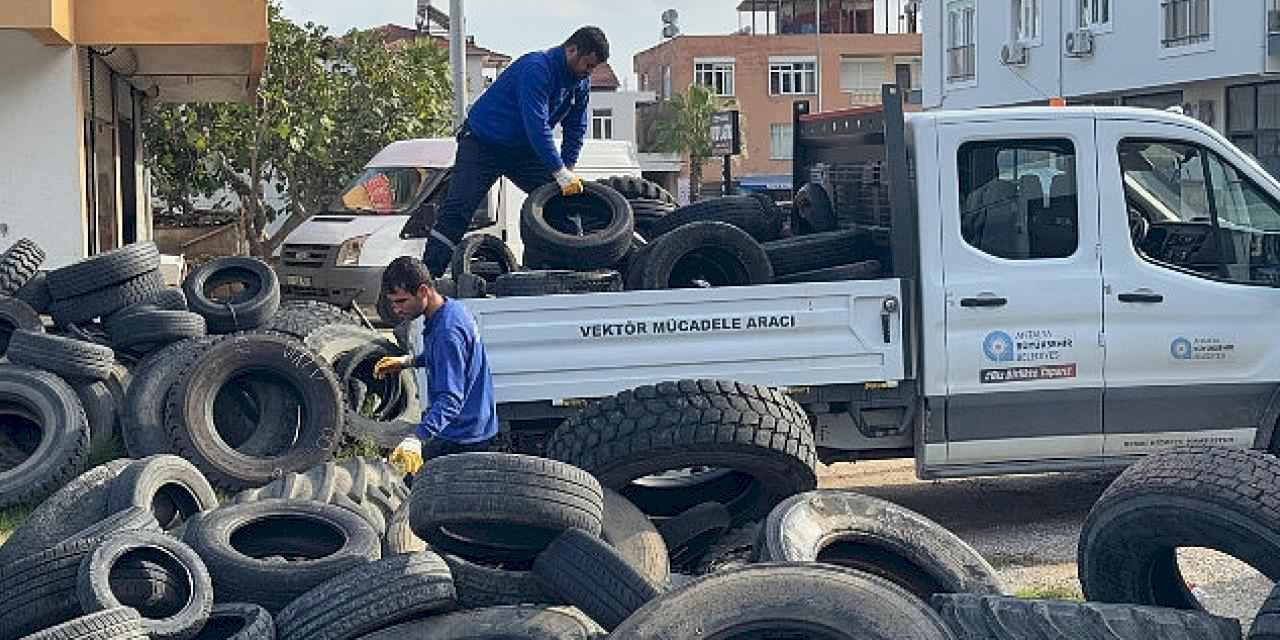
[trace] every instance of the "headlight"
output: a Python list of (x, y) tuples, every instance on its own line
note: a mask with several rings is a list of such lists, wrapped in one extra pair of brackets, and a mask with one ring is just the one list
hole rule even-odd
[(363, 247), (370, 235), (364, 235), (351, 238), (343, 242), (339, 250), (336, 260), (336, 266), (357, 266), (360, 261)]

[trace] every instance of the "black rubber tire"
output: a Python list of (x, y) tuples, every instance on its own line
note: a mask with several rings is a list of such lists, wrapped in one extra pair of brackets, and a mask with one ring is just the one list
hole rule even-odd
[(653, 600), (616, 629), (609, 638), (640, 640), (705, 637), (723, 638), (738, 637), (734, 632), (754, 631), (760, 637), (790, 637), (861, 640), (949, 640), (954, 637), (942, 619), (923, 602), (891, 583), (871, 575), (825, 564), (763, 564), (700, 578)]
[(188, 640), (194, 637), (205, 624), (212, 609), (214, 596), (210, 576), (203, 562), (190, 547), (169, 536), (157, 532), (131, 531), (117, 533), (106, 538), (82, 559), (77, 575), (77, 593), (81, 609), (87, 613), (109, 610), (123, 606), (134, 608), (142, 615), (144, 628), (152, 640)]
[(387, 349), (390, 345), (370, 344), (347, 353), (335, 364), (335, 371), (345, 391), (353, 381), (358, 381), (371, 388), (377, 387), (383, 398), (378, 414), (366, 416), (359, 411), (360, 407), (353, 406), (353, 399), (349, 392), (345, 407), (348, 438), (355, 441), (375, 444), (379, 447), (389, 449), (396, 447), (405, 437), (414, 433), (422, 418), (423, 411), (413, 370), (405, 369), (398, 376), (379, 381), (373, 378), (372, 370), (380, 357), (404, 355), (399, 348)]
[(114, 364), (114, 352), (107, 347), (70, 338), (17, 329), (12, 336), (6, 355), (11, 362), (36, 367), (67, 378), (81, 380), (102, 381), (109, 378)]
[(691, 571), (695, 565), (721, 537), (730, 528), (732, 516), (726, 507), (716, 501), (697, 505), (663, 522), (657, 527), (669, 551), (670, 561), (677, 571), (686, 573)]
[(1273, 581), (1280, 581), (1280, 505), (1273, 498), (1280, 490), (1280, 458), (1263, 451), (1184, 447), (1155, 452), (1126, 469), (1099, 498), (1083, 525), (1078, 552), (1079, 575), (1084, 595), (1091, 601), (1199, 610), (1203, 608), (1181, 575), (1176, 555), (1177, 547), (1204, 547), (1224, 553), (1252, 566)]
[(533, 566), (533, 573), (546, 591), (557, 594), (581, 610), (607, 630), (615, 628), (633, 613), (661, 593), (660, 585), (651, 581), (607, 543), (595, 536), (576, 529), (569, 529), (556, 538), (538, 557)]
[(775, 276), (785, 276), (846, 265), (866, 260), (871, 253), (870, 236), (861, 230), (843, 230), (798, 236), (765, 243), (762, 246), (771, 263)]
[(677, 205), (655, 200), (631, 200), (635, 223), (636, 232), (644, 238), (657, 237), (653, 232), (655, 226), (675, 209)]
[(130, 507), (113, 513), (102, 520), (68, 537), (64, 542), (89, 538), (101, 538), (125, 531), (144, 531), (161, 532), (160, 526), (153, 513), (149, 510), (134, 507)]
[[(308, 501), (264, 500), (246, 504), (225, 506), (206, 513), (188, 523), (183, 540), (199, 554), (209, 568), (217, 602), (246, 602), (260, 605), (274, 614), (298, 597), (326, 581), (380, 558), (380, 542), (375, 531), (358, 515), (336, 506)], [(271, 557), (298, 558), (306, 561), (270, 561)]]
[(99, 290), (108, 288), (156, 271), (160, 265), (160, 253), (155, 244), (150, 242), (141, 242), (96, 255), (67, 266), (49, 272), (48, 279), (51, 294), (55, 302), (75, 298)]
[(8, 247), (0, 257), (0, 296), (13, 296), (37, 274), (46, 257), (44, 250), (37, 244), (29, 238), (21, 238)]
[(137, 611), (123, 607), (90, 614), (79, 618), (74, 619), (23, 638), (23, 640), (150, 640)]
[(834, 231), (837, 227), (838, 221), (830, 197), (825, 188), (821, 184), (813, 183), (806, 183), (797, 191), (793, 201), (791, 224), (792, 231), (797, 235), (804, 235)]
[(161, 273), (157, 271), (150, 271), (124, 282), (71, 298), (56, 300), (51, 304), (50, 313), (58, 325), (63, 327), (73, 324), (84, 324), (97, 318), (108, 317), (126, 308), (152, 299), (166, 287)]
[(6, 437), (0, 441), (0, 447), (18, 449), (17, 464), (0, 467), (0, 508), (28, 502), (63, 486), (82, 470), (87, 460), (92, 436), (84, 411), (73, 389), (55, 375), (47, 372), (14, 365), (0, 365), (0, 416), (21, 418), (25, 423), (39, 429), (39, 438), (31, 442), (14, 442), (8, 435), (10, 429), (17, 429), (16, 425), (5, 428)]
[(696, 222), (681, 227), (658, 238), (646, 248), (638, 283), (644, 288), (658, 290), (701, 286), (698, 282), (704, 282), (712, 287), (768, 284), (773, 281), (773, 270), (767, 255), (759, 243), (740, 229), (722, 222)]
[(78, 381), (72, 386), (85, 413), (86, 419), (89, 424), (91, 447), (107, 445), (111, 443), (116, 433), (116, 421), (117, 409), (114, 397), (106, 382), (90, 382)]
[(604, 637), (602, 628), (574, 608), (520, 605), (516, 606), (502, 606), (462, 611), (403, 624), (364, 636), (361, 640), (598, 640)]
[(654, 584), (665, 585), (670, 578), (670, 567), (667, 547), (662, 537), (647, 516), (626, 498), (612, 489), (604, 488), (604, 505), (601, 538), (612, 546), (633, 566)]
[(106, 325), (114, 348), (146, 354), (183, 339), (203, 337), (207, 332), (206, 321), (201, 315), (186, 311), (170, 311), (153, 309), (130, 312), (119, 318), (114, 317)]
[[(688, 506), (677, 506), (676, 512), (653, 514), (654, 509), (630, 496), (627, 487), (636, 479), (670, 470), (699, 466), (730, 468), (752, 479), (740, 493), (719, 499), (733, 513), (735, 524), (762, 518), (785, 497), (816, 488), (816, 451), (807, 416), (799, 405), (775, 389), (726, 381), (688, 380), (644, 386), (593, 402), (558, 426), (546, 445), (548, 456), (577, 466), (594, 474), (603, 485), (619, 491), (651, 515), (674, 515)], [(685, 490), (663, 491), (648, 503), (663, 506), (673, 494), (689, 493)], [(713, 496), (700, 496), (695, 504), (711, 500)]]
[(1247, 640), (1280, 640), (1280, 586), (1277, 586), (1271, 593), (1254, 619)]
[(34, 632), (71, 620), (82, 613), (78, 600), (76, 587), (78, 570), (82, 560), (101, 542), (101, 537), (69, 541), (54, 545), (50, 548), (0, 567), (0, 639), (13, 640)]
[[(257, 258), (230, 256), (216, 259), (193, 271), (182, 283), (189, 308), (206, 319), (209, 332), (220, 334), (256, 329), (266, 323), (280, 308), (280, 286), (278, 277), (270, 265)], [(216, 287), (239, 282), (245, 289), (229, 300), (215, 300), (210, 295)]]
[(334, 324), (325, 326), (309, 335), (303, 340), (306, 345), (336, 367), (338, 359), (351, 351), (371, 345), (377, 345), (397, 355), (402, 355), (408, 352), (405, 348), (399, 346), (398, 342), (388, 339), (383, 333), (363, 327), (346, 324)]
[(752, 563), (755, 543), (759, 536), (761, 525), (758, 521), (727, 531), (703, 556), (692, 569), (693, 576), (699, 576), (739, 569)]
[(279, 310), (260, 330), (266, 332), (283, 333), (304, 341), (312, 334), (329, 325), (336, 324), (359, 326), (359, 321), (350, 314), (331, 304), (312, 300), (292, 300), (281, 303)]
[(382, 545), (382, 554), (384, 558), (402, 554), (419, 553), (428, 549), (427, 544), (413, 533), (409, 523), (409, 502), (405, 500), (388, 521)]
[(115, 317), (123, 317), (136, 312), (161, 310), (159, 311), (190, 311), (186, 296), (180, 287), (165, 286), (150, 299), (123, 309), (106, 319), (109, 326)]
[(1032, 600), (1008, 597), (967, 594), (941, 594), (933, 596), (931, 603), (951, 628), (958, 640), (1022, 640), (1030, 638), (1043, 638), (1047, 640), (1073, 640), (1079, 638), (1094, 640), (1236, 640), (1242, 637), (1239, 620), (1216, 617), (1200, 612), (1139, 606), (1050, 600)]
[(51, 548), (108, 518), (107, 500), (110, 482), (130, 463), (126, 460), (115, 460), (88, 470), (67, 483), (46, 499), (22, 521), (0, 548), (0, 567)]
[(13, 296), (27, 303), (32, 309), (41, 314), (49, 314), (52, 304), (52, 298), (48, 288), (47, 272), (38, 272), (19, 289)]
[(738, 228), (760, 242), (775, 240), (780, 236), (782, 225), (781, 212), (775, 207), (767, 207), (761, 199), (751, 196), (730, 196), (699, 201), (676, 209), (651, 227), (652, 241), (673, 231), (678, 228), (697, 222), (719, 222), (728, 224)]
[(277, 635), (280, 640), (350, 640), (413, 619), (441, 614), (455, 609), (457, 602), (454, 585), (448, 565), (433, 552), (394, 556), (364, 565), (323, 583), (297, 598), (276, 616)]
[(821, 562), (842, 566), (872, 574), (894, 583), (924, 600), (938, 593), (970, 593), (984, 595), (1002, 595), (1003, 588), (995, 570), (976, 550), (951, 532), (918, 513), (878, 498), (843, 490), (816, 490), (789, 498), (774, 508), (764, 523), (756, 550), (756, 560), (763, 562)]
[(659, 184), (643, 178), (632, 176), (613, 176), (595, 181), (611, 187), (627, 200), (650, 200), (657, 201), (673, 206), (678, 204), (677, 198)]
[(344, 508), (364, 518), (380, 537), (386, 534), (389, 522), (401, 505), (407, 503), (409, 491), (400, 472), (382, 459), (349, 458), (344, 460), (326, 462), (299, 473), (291, 473), (260, 488), (248, 489), (236, 495), (232, 502), (239, 504), (270, 499), (306, 500), (327, 503)]
[(468, 453), (435, 458), (427, 461), (415, 477), (411, 491), (410, 523), (414, 532), (434, 548), (463, 556), (520, 562), (531, 560), (566, 529), (577, 528), (597, 536), (601, 531), (603, 500), (601, 485), (587, 472), (562, 462), (518, 454), (494, 453)]
[(581, 272), (558, 270), (537, 270), (511, 273), (498, 277), (495, 286), (495, 296), (500, 297), (513, 297), (610, 292), (622, 291), (622, 280), (618, 272), (609, 270)]
[(219, 339), (208, 337), (177, 342), (145, 357), (136, 368), (124, 401), (125, 417), (121, 423), (121, 430), (126, 450), (132, 458), (139, 459), (158, 454), (172, 453), (174, 449), (165, 426), (164, 413), (167, 394), (178, 379), (179, 374), (206, 349)]
[[(209, 347), (179, 375), (166, 397), (165, 422), (176, 454), (193, 462), (215, 486), (230, 490), (239, 490), (262, 485), (291, 471), (304, 470), (331, 458), (343, 434), (344, 415), (336, 376), (327, 362), (301, 344), (284, 336), (261, 334), (246, 334), (227, 338)], [(219, 391), (230, 381), (245, 372), (269, 372), (291, 388), (304, 408), (300, 425), (290, 421), (259, 425), (259, 429), (285, 430), (298, 434), (287, 450), (250, 455), (229, 445), (218, 433), (212, 408)]]
[(12, 335), (16, 330), (24, 330), (39, 333), (44, 333), (44, 326), (38, 314), (31, 306), (19, 299), (4, 296), (0, 296), (0, 357), (5, 354)]
[(172, 531), (197, 514), (216, 508), (219, 500), (212, 487), (196, 467), (186, 460), (172, 455), (157, 455), (132, 462), (113, 482), (108, 503), (109, 510), (114, 512), (133, 507), (142, 508), (152, 513), (163, 531)]
[[(577, 269), (585, 270), (609, 268), (618, 262), (630, 248), (634, 227), (634, 216), (630, 205), (624, 197), (609, 186), (597, 183), (586, 182), (583, 194), (569, 198), (562, 196), (559, 187), (554, 183), (545, 185), (529, 194), (522, 208), (520, 222), (521, 238), (526, 248), (540, 258), (545, 268)], [(572, 206), (595, 216), (607, 216), (607, 221), (582, 235), (572, 233), (565, 226), (563, 213), (555, 208)]]
[(442, 556), (451, 569), (457, 592), (459, 606), (464, 609), (475, 609), (498, 606), (526, 604), (559, 604), (563, 602), (560, 598), (546, 592), (529, 569), (530, 563), (521, 563), (519, 570), (505, 565), (493, 566), (446, 553)]
[(870, 279), (878, 278), (882, 273), (882, 264), (876, 260), (869, 260), (851, 264), (782, 276), (775, 276), (775, 284), (789, 284), (807, 282), (835, 282)]
[(270, 613), (258, 605), (243, 603), (215, 604), (205, 626), (193, 640), (275, 640), (275, 625)]
[[(514, 254), (501, 238), (487, 234), (478, 234), (465, 237), (457, 246), (451, 260), (449, 271), (456, 281), (460, 274), (470, 274), (482, 277), (488, 284), (493, 284), (498, 276), (520, 270), (520, 265)], [(479, 273), (473, 270), (475, 262), (482, 260), (496, 264), (496, 272)]]

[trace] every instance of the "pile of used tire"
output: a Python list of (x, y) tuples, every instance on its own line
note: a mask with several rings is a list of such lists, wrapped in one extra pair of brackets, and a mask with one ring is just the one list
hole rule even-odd
[(842, 280), (874, 277), (880, 273), (880, 262), (874, 260), (867, 232), (836, 229), (829, 199), (824, 199), (826, 217), (813, 215), (813, 200), (808, 194), (821, 188), (808, 184), (791, 219), (769, 197), (759, 194), (713, 198), (681, 207), (671, 194), (653, 182), (633, 177), (616, 177), (586, 184), (584, 194), (569, 198), (561, 196), (556, 185), (548, 185), (528, 195), (521, 213), (521, 235), (525, 248), (522, 266), (499, 238), (484, 235), (467, 238), (455, 251), (446, 286), (447, 292), (461, 298), (527, 296), (555, 294), (713, 287)]

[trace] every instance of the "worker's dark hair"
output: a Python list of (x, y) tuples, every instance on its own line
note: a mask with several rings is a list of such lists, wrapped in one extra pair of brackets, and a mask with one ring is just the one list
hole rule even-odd
[(600, 62), (607, 62), (610, 56), (610, 45), (604, 33), (600, 28), (593, 26), (587, 26), (579, 29), (562, 45), (565, 49), (574, 45), (580, 55), (595, 54)]
[(409, 256), (402, 256), (391, 262), (384, 270), (382, 276), (382, 293), (389, 293), (398, 290), (411, 294), (416, 293), (421, 285), (426, 285), (434, 290), (434, 280), (429, 269), (422, 260)]

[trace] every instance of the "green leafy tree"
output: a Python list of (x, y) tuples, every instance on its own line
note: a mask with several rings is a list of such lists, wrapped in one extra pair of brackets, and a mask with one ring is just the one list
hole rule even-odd
[[(267, 257), (294, 227), (327, 205), (377, 151), (394, 140), (446, 135), (452, 126), (451, 97), (447, 53), (432, 43), (386, 43), (381, 32), (351, 32), (340, 38), (333, 37), (323, 25), (296, 25), (283, 17), (277, 5), (270, 6), (270, 44), (266, 69), (252, 104), (162, 104), (153, 109), (146, 124), (147, 151), (156, 195), (173, 210), (192, 213), (192, 199), (227, 189), (239, 196), (241, 220), (253, 254)], [(284, 193), (284, 209), (275, 211), (263, 196), (268, 183)], [(268, 240), (265, 227), (279, 215), (289, 216), (282, 229)]]
[(679, 153), (688, 156), (690, 175), (690, 200), (695, 201), (700, 200), (704, 164), (711, 156), (710, 130), (712, 115), (716, 112), (734, 108), (734, 102), (722, 99), (705, 86), (695, 84), (690, 86), (686, 93), (672, 96), (665, 118), (657, 124), (657, 144), (661, 151)]

